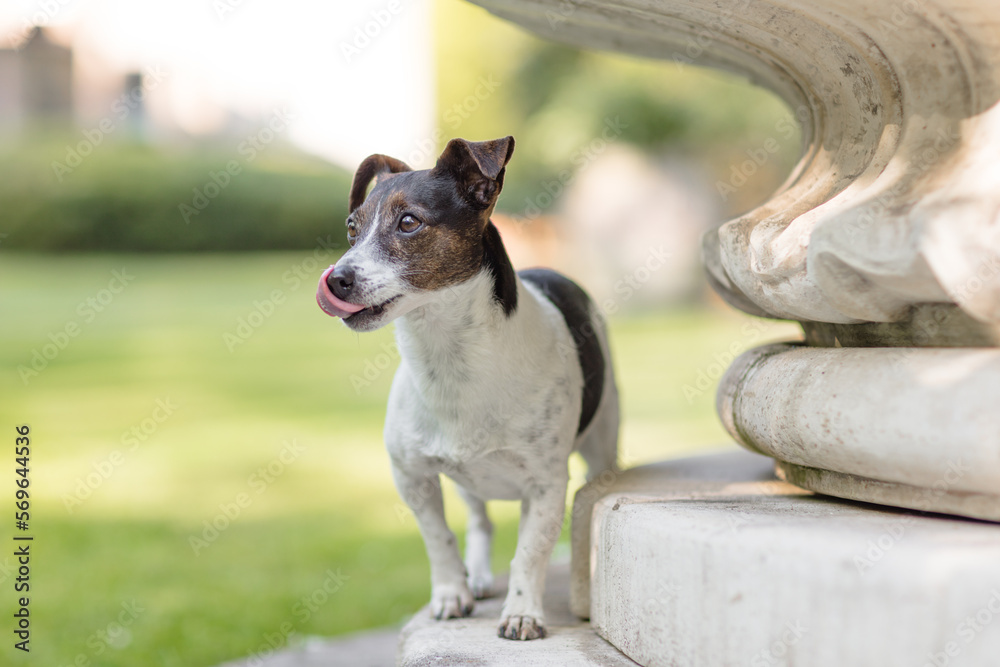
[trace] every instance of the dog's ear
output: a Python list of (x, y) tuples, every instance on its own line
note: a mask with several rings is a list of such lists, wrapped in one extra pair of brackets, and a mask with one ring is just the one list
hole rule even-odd
[(433, 171), (440, 173), (449, 173), (456, 179), (461, 190), (471, 204), (481, 209), (490, 208), (502, 188), (505, 172), (505, 167), (512, 155), (514, 148), (514, 140), (511, 135), (503, 138), (480, 142), (472, 142), (458, 138), (450, 140), (438, 160)]
[(349, 213), (353, 213), (365, 200), (368, 187), (373, 178), (376, 178), (384, 174), (390, 174), (411, 171), (411, 168), (400, 160), (382, 154), (373, 154), (366, 158), (359, 166), (354, 176), (349, 199)]

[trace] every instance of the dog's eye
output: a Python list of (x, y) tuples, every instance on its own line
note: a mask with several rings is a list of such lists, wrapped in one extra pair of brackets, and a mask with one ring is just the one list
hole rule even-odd
[(411, 215), (405, 215), (400, 219), (399, 226), (399, 230), (405, 233), (410, 233), (414, 232), (421, 227), (422, 222)]
[(353, 245), (357, 237), (357, 228), (355, 222), (349, 220), (347, 223), (347, 235), (349, 242)]

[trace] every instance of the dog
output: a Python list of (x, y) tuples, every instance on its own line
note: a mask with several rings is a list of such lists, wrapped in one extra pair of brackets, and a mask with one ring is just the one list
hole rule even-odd
[[(347, 232), (350, 248), (320, 279), (316, 298), (321, 308), (356, 331), (372, 331), (393, 321), (401, 360), (390, 390), (384, 432), (395, 484), (417, 520), (430, 561), (432, 588), (430, 610), (437, 619), (464, 617), (472, 612), (474, 598), (489, 597), (493, 586), (490, 558), (493, 527), (484, 504), (491, 499), (522, 500), (518, 540), (498, 629), (501, 638), (529, 640), (547, 635), (542, 601), (548, 561), (560, 533), (565, 511), (569, 455), (578, 450), (588, 464), (588, 479), (617, 468), (618, 396), (603, 318), (584, 291), (568, 278), (546, 268), (515, 272), (491, 218), (515, 144), (511, 136), (490, 141), (450, 140), (432, 169), (416, 171), (397, 159), (376, 153), (359, 165), (350, 190)], [(464, 564), (445, 518), (439, 475), (451, 477), (469, 508)]]

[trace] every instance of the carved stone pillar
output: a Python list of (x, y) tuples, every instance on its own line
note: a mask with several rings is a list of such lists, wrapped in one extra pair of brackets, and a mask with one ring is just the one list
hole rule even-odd
[(770, 89), (787, 101), (804, 128), (804, 155), (784, 185), (763, 205), (705, 235), (703, 250), (710, 283), (733, 306), (758, 316), (801, 321), (810, 350), (782, 345), (750, 351), (735, 363), (721, 383), (718, 404), (722, 421), (741, 445), (776, 458), (779, 476), (807, 489), (858, 500), (1000, 520), (1000, 351), (995, 350), (1000, 331), (1000, 2), (983, 0), (473, 0), (487, 8), (552, 40), (732, 70)]

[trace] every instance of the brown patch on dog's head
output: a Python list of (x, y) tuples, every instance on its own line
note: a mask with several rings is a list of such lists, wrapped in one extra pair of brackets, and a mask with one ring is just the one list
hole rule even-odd
[(518, 282), (495, 227), (488, 221), (503, 185), (505, 169), (513, 151), (514, 138), (509, 137), (480, 143), (457, 139), (450, 141), (432, 170), (415, 171), (399, 160), (382, 155), (371, 155), (360, 164), (352, 184), (347, 222), (350, 248), (337, 263), (338, 271), (329, 275), (328, 283), (338, 298), (364, 308), (343, 320), (354, 330), (373, 330), (427, 302), (437, 290), (464, 282), (486, 268), (493, 277), (493, 298), (508, 316), (516, 309)]
[[(449, 142), (432, 170), (413, 171), (401, 161), (382, 155), (372, 155), (359, 166), (352, 185), (348, 223), (350, 243), (374, 244), (379, 259), (396, 265), (401, 279), (416, 289), (435, 290), (462, 282), (474, 276), (483, 265), (485, 252), (484, 235), (503, 183), (505, 168), (513, 152), (514, 141), (511, 137), (482, 142), (454, 139)], [(365, 192), (373, 178), (377, 181), (366, 197)]]

